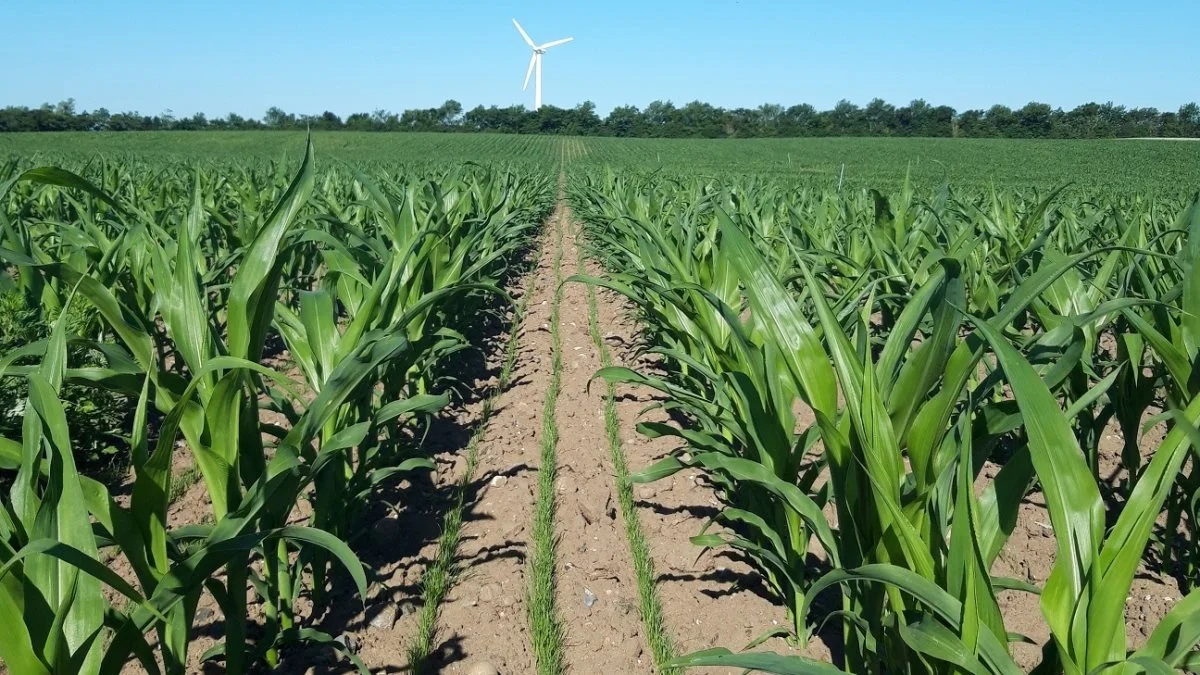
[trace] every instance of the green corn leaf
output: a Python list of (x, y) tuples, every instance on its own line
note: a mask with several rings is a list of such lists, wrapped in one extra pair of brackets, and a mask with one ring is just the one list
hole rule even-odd
[(801, 656), (780, 655), (770, 652), (752, 652), (734, 653), (725, 648), (713, 648), (682, 656), (667, 662), (663, 667), (670, 668), (688, 668), (708, 666), (732, 668), (741, 668), (780, 675), (836, 675), (844, 672), (832, 665)]
[(820, 506), (793, 484), (784, 481), (768, 471), (762, 464), (749, 460), (716, 453), (705, 453), (693, 457), (692, 462), (702, 466), (711, 471), (725, 473), (737, 480), (756, 484), (761, 486), (785, 502), (804, 522), (813, 532), (835, 566), (839, 564), (839, 549)]
[[(835, 569), (814, 582), (805, 597), (802, 611), (807, 615), (812, 599), (831, 586), (856, 582), (879, 583), (896, 588), (910, 595), (926, 608), (934, 613), (952, 632), (961, 633), (961, 627), (958, 622), (962, 612), (961, 603), (933, 582), (909, 570), (891, 564), (871, 564), (852, 570)], [(1005, 675), (1018, 675), (1020, 671), (1005, 647), (990, 631), (982, 631), (979, 636), (979, 658), (992, 672)]]
[(911, 624), (899, 623), (898, 632), (905, 644), (916, 651), (936, 660), (951, 664), (965, 672), (975, 675), (989, 675), (992, 671), (981, 661), (973, 655), (973, 648), (969, 646), (956, 634), (927, 615), (919, 621)]
[(24, 590), (20, 581), (13, 576), (0, 577), (0, 621), (4, 627), (5, 634), (4, 639), (0, 641), (0, 660), (14, 673), (29, 673), (33, 675), (49, 675), (50, 671), (35, 648), (32, 637), (23, 612), (25, 603)]
[(381, 425), (406, 415), (416, 413), (426, 414), (436, 412), (449, 404), (450, 400), (449, 394), (434, 395), (430, 394), (423, 394), (391, 402), (381, 407), (375, 416), (375, 422)]
[(266, 331), (273, 313), (275, 293), (279, 278), (279, 256), (285, 235), (296, 220), (312, 189), (314, 178), (311, 139), (308, 139), (302, 164), (287, 190), (275, 206), (263, 227), (257, 232), (242, 260), (230, 290), (228, 310), (228, 351), (230, 355), (256, 361), (260, 359)]
[(1032, 462), (1043, 490), (1057, 542), (1056, 560), (1042, 595), (1041, 606), (1060, 648), (1079, 651), (1063, 654), (1067, 660), (1082, 664), (1087, 652), (1086, 624), (1080, 625), (1080, 615), (1087, 612), (1088, 587), (1099, 581), (1094, 568), (1100, 553), (1100, 540), (1104, 533), (1103, 508), (1099, 491), (1078, 447), (1068, 421), (1054, 398), (1028, 362), (986, 322), (975, 321), (976, 327), (992, 347), (1005, 373), (1024, 418)]
[(780, 351), (791, 372), (800, 384), (807, 401), (814, 409), (832, 419), (836, 406), (836, 385), (833, 371), (814, 330), (750, 243), (724, 212), (718, 209), (717, 216), (720, 222), (723, 248), (741, 277), (754, 313), (780, 346)]

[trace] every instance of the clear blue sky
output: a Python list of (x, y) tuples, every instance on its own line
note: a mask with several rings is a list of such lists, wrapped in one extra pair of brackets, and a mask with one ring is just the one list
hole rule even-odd
[(573, 35), (576, 42), (550, 50), (545, 59), (545, 103), (567, 107), (592, 99), (602, 114), (617, 105), (664, 99), (680, 104), (697, 99), (728, 107), (807, 102), (826, 109), (844, 98), (861, 105), (877, 95), (897, 105), (918, 98), (963, 109), (1002, 103), (1016, 107), (1034, 99), (1066, 108), (1091, 100), (1172, 110), (1200, 96), (1200, 0), (1142, 2), (1042, 0), (835, 3), (787, 1), (669, 2), (658, 0), (590, 2), (379, 1), (335, 2), (243, 0), (172, 1), (148, 0), (0, 0), (0, 64), (0, 105), (37, 105), (74, 96), (80, 109), (136, 110), (149, 115), (172, 109), (176, 115), (237, 113), (258, 118), (272, 104), (294, 113), (349, 112), (435, 106), (452, 97), (466, 106), (532, 104), (532, 93), (519, 90), (530, 53), (509, 21), (516, 16), (538, 43)]

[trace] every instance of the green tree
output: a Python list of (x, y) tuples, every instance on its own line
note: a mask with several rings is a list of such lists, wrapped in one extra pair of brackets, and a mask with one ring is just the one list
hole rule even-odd
[(677, 137), (680, 133), (681, 129), (677, 119), (678, 109), (669, 101), (656, 100), (650, 103), (644, 111), (645, 122), (650, 136), (659, 137)]
[(863, 112), (863, 117), (866, 123), (866, 131), (872, 135), (891, 135), (895, 132), (896, 120), (896, 108), (880, 98), (874, 98), (867, 105)]
[(627, 137), (640, 136), (644, 134), (644, 120), (637, 106), (628, 105), (615, 107), (604, 120), (604, 130), (609, 134), (620, 137)]
[(1017, 123), (1020, 129), (1020, 136), (1026, 138), (1046, 138), (1051, 135), (1053, 110), (1050, 105), (1036, 102), (1030, 102), (1015, 112)]
[(868, 129), (867, 122), (863, 112), (857, 105), (843, 98), (835, 106), (829, 116), (830, 127), (829, 131), (834, 135), (863, 135)]
[(439, 125), (444, 128), (450, 128), (458, 126), (461, 122), (461, 117), (463, 113), (463, 107), (461, 103), (456, 100), (450, 99), (443, 103), (437, 110), (437, 120)]

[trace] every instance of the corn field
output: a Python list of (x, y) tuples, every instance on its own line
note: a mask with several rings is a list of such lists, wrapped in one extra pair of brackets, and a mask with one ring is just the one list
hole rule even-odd
[[(757, 143), (739, 158), (715, 145), (481, 136), (460, 142), (417, 136), (405, 161), (324, 159), (318, 150), (337, 135), (306, 141), (292, 160), (63, 155), (44, 165), (25, 155), (0, 166), (0, 311), (45, 329), (1, 341), (0, 386), (13, 393), (0, 420), (0, 664), (13, 674), (303, 671), (316, 653), (335, 672), (498, 672), (704, 672), (1060, 674), (1200, 672), (1200, 369), (1200, 197), (1186, 185), (1108, 192), (1106, 181), (1030, 186), (878, 171), (841, 178), (828, 167), (789, 173), (776, 156), (765, 171), (746, 169), (769, 147)], [(95, 434), (75, 391), (93, 392), (121, 412), (103, 442), (118, 449), (116, 479), (83, 466), (80, 435)], [(411, 579), (401, 594), (420, 605), (385, 622), (372, 618)], [(1171, 597), (1159, 610), (1140, 598), (1148, 578)], [(378, 527), (427, 518), (434, 535)], [(710, 162), (724, 151), (736, 169), (723, 174)], [(416, 547), (383, 565), (375, 552)], [(469, 364), (492, 360), (491, 380)], [(687, 561), (665, 543), (681, 537)], [(745, 617), (746, 635), (725, 629)]]
[[(83, 333), (68, 334), (60, 318), (47, 338), (3, 356), (0, 375), (28, 380), (20, 439), (0, 439), (0, 466), (14, 472), (0, 512), (0, 610), (6, 630), (0, 656), (13, 673), (119, 672), (132, 657), (150, 672), (187, 673), (200, 659), (222, 659), (229, 673), (278, 664), (281, 649), (295, 643), (324, 643), (365, 669), (353, 654), (298, 619), (296, 601), (304, 593), (313, 615), (340, 584), (365, 597), (367, 576), (351, 547), (363, 510), (385, 484), (434, 467), (420, 440), (430, 417), (449, 403), (452, 355), (472, 347), (464, 333), (478, 314), (508, 301), (500, 285), (514, 272), (551, 203), (550, 176), (468, 167), (399, 176), (333, 168), (317, 171), (311, 145), (290, 178), (282, 166), (169, 169), (115, 165), (92, 167), (88, 178), (53, 167), (13, 173), (0, 187), (4, 202), (1, 257), (12, 272), (9, 290), (52, 317), (65, 317), (69, 305), (84, 305), (93, 316)], [(120, 498), (76, 469), (59, 392), (65, 383), (79, 383), (124, 394), (132, 407), (128, 440), (133, 488)], [(203, 523), (170, 528), (167, 517), (177, 443), (190, 451), (212, 506)], [(224, 640), (203, 656), (189, 653), (190, 631), (201, 593), (213, 594), (224, 615)], [(67, 357), (77, 347), (100, 352), (103, 366), (79, 367)], [(267, 365), (267, 349), (288, 351), (298, 374)], [(120, 557), (134, 573), (123, 579), (99, 561), (102, 553)]]
[[(1191, 371), (1197, 355), (1195, 238), (1200, 237), (1200, 204), (1196, 199), (1095, 202), (1034, 193), (957, 194), (946, 186), (923, 199), (907, 184), (897, 193), (797, 190), (755, 179), (718, 182), (598, 171), (581, 176), (572, 195), (608, 276), (575, 279), (616, 291), (629, 301), (646, 327), (644, 349), (658, 357), (652, 369), (604, 368), (598, 378), (657, 390), (676, 423), (642, 422), (641, 434), (677, 437), (680, 450), (632, 477), (648, 483), (694, 467), (716, 488), (722, 505), (714, 523), (691, 539), (699, 547), (731, 547), (751, 562), (788, 613), (790, 635), (802, 646), (820, 626), (841, 646), (846, 672), (1020, 673), (1008, 646), (1029, 639), (1008, 627), (997, 596), (1004, 590), (1036, 595), (1050, 636), (1035, 672), (1166, 672), (1200, 667), (1200, 603), (1197, 528), (1200, 405)], [(1044, 502), (1056, 544), (1052, 571), (1043, 586), (993, 574), (1022, 504), (1035, 493)], [(1126, 642), (1126, 597), (1143, 563), (1169, 568), (1186, 594), (1136, 649)], [(714, 648), (676, 658), (674, 666), (725, 665), (782, 673), (838, 672), (839, 668), (801, 657)], [(1100, 444), (1119, 436), (1118, 463), (1105, 461)], [(1143, 432), (1157, 422), (1170, 430), (1150, 447)]]

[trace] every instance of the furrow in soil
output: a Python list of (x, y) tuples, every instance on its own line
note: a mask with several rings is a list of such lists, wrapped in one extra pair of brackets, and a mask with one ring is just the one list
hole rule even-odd
[(465, 494), (461, 537), (454, 566), (459, 571), (438, 612), (437, 632), (426, 669), (431, 672), (466, 672), (476, 665), (487, 664), (502, 673), (533, 673), (535, 666), (527, 617), (527, 562), (532, 549), (531, 535), (541, 446), (541, 405), (550, 377), (547, 355), (550, 351), (549, 319), (555, 286), (552, 224), (543, 232), (538, 262), (526, 285), (528, 300), (518, 333), (517, 355), (509, 387), (499, 395), (477, 448), (477, 466)]
[[(588, 287), (580, 282), (564, 285), (560, 319), (563, 361), (562, 385), (557, 407), (559, 433), (556, 531), (559, 539), (556, 602), (566, 627), (565, 645), (566, 671), (574, 673), (654, 673), (653, 657), (648, 653), (640, 616), (638, 588), (615, 490), (615, 477), (605, 429), (604, 411), (607, 389), (602, 381), (591, 379), (602, 364), (589, 330)], [(565, 205), (560, 205), (566, 230), (563, 242), (564, 278), (575, 272), (578, 259), (577, 226)]]

